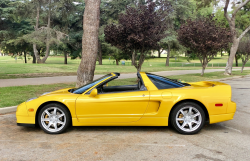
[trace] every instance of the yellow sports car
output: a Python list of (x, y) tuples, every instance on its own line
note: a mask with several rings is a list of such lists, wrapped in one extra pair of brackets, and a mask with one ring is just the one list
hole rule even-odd
[(70, 125), (77, 126), (168, 126), (170, 123), (176, 131), (183, 134), (194, 134), (200, 131), (207, 120), (210, 124), (233, 119), (234, 114), (236, 110), (236, 103), (231, 101), (231, 86), (224, 83), (204, 81), (193, 83), (183, 83), (175, 80), (144, 72), (137, 73), (138, 83), (134, 85), (118, 86), (108, 86), (107, 83), (119, 77), (120, 73), (112, 73), (104, 76), (94, 81), (79, 88), (68, 88), (44, 94), (37, 98), (33, 98), (26, 101), (19, 105), (16, 112), (17, 125), (24, 126), (32, 126), (39, 125), (46, 133), (53, 134), (63, 133)]

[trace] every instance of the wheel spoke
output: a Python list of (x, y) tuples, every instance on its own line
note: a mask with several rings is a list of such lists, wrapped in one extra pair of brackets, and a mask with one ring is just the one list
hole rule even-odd
[(49, 121), (49, 118), (45, 118), (40, 121)]
[(56, 114), (57, 108), (55, 106), (54, 111), (55, 116)]
[(57, 123), (54, 123), (53, 125), (55, 129), (56, 131), (57, 129)]
[(177, 121), (184, 121), (184, 118), (176, 118)]
[(45, 113), (50, 117), (51, 114), (47, 111), (49, 110), (45, 110)]
[(48, 130), (52, 124), (50, 121), (47, 127)]
[(191, 121), (188, 125), (190, 130), (192, 130), (192, 124)]
[(64, 114), (60, 114), (59, 116), (58, 114), (58, 119), (66, 115)]
[(184, 128), (185, 127), (187, 123), (185, 122), (184, 122), (181, 127)]
[(190, 115), (192, 112), (193, 107), (190, 107), (189, 110)]
[(64, 122), (63, 122), (59, 120), (57, 123), (64, 125)]
[(192, 120), (193, 123), (198, 124), (199, 124), (196, 120)]
[(194, 117), (200, 116), (200, 113), (197, 113), (192, 116)]
[(181, 108), (180, 112), (184, 115), (186, 114), (184, 112)]

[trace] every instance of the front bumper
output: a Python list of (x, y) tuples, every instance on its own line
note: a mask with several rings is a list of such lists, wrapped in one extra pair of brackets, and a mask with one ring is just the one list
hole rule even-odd
[(33, 116), (29, 116), (26, 105), (26, 102), (24, 102), (20, 104), (17, 108), (16, 115), (17, 123), (20, 124), (34, 124), (35, 126), (35, 117)]
[(35, 124), (27, 124), (21, 123), (17, 123), (18, 126), (33, 127), (35, 127)]

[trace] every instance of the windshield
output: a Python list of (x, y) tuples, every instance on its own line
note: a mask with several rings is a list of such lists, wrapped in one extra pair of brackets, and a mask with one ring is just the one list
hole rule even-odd
[(83, 86), (72, 90), (71, 92), (77, 94), (82, 94), (83, 93), (90, 88), (95, 85), (99, 83), (109, 77), (113, 75), (109, 74), (107, 75), (106, 75), (98, 79), (93, 81), (94, 82), (91, 82)]

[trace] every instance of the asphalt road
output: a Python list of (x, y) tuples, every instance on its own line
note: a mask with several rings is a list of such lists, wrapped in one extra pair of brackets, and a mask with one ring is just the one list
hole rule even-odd
[(20, 127), (16, 126), (15, 114), (0, 115), (0, 160), (92, 160), (118, 161), (123, 160), (187, 160), (207, 160), (218, 161), (225, 160), (250, 161), (250, 101), (249, 97), (250, 91), (250, 77), (245, 77), (224, 81), (232, 86), (233, 94), (231, 99), (237, 103), (237, 111), (233, 120), (215, 124), (206, 125), (201, 132), (195, 135), (187, 136), (178, 134), (170, 127), (71, 127), (66, 133), (58, 135), (48, 135), (38, 128), (34, 128)]

